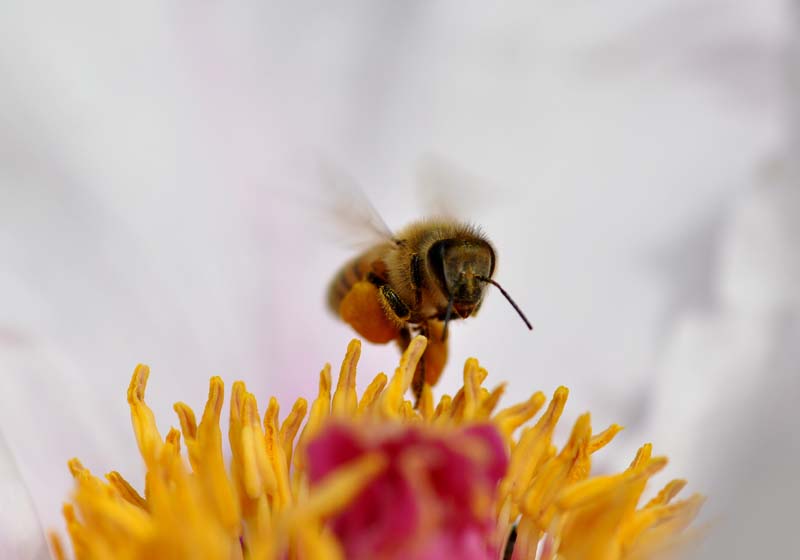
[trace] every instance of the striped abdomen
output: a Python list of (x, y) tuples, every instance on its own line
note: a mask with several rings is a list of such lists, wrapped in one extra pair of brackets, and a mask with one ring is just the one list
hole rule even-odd
[(334, 313), (338, 315), (341, 302), (356, 282), (366, 279), (370, 272), (375, 272), (374, 265), (387, 250), (387, 246), (378, 246), (368, 250), (347, 262), (342, 267), (333, 278), (328, 289), (328, 306)]

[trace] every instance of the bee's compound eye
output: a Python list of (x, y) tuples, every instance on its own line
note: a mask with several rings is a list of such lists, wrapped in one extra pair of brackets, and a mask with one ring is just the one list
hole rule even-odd
[(413, 286), (418, 290), (422, 284), (422, 271), (421, 260), (418, 254), (414, 254), (411, 259), (410, 269), (410, 273)]
[(448, 297), (450, 293), (445, 270), (445, 258), (448, 247), (449, 240), (436, 241), (429, 249), (427, 256), (428, 266), (441, 291)]

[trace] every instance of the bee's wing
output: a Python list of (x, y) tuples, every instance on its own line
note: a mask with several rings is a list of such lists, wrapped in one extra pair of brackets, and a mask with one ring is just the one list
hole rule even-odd
[(417, 165), (416, 174), (419, 199), (427, 213), (444, 218), (463, 219), (476, 218), (475, 214), (479, 209), (485, 212), (493, 198), (485, 195), (492, 190), (490, 185), (485, 181), (467, 172), (452, 162), (437, 154), (426, 154)]
[(394, 240), (394, 236), (392, 231), (372, 204), (367, 196), (355, 179), (343, 170), (329, 162), (319, 162), (318, 170), (323, 186), (323, 195), (319, 205), (321, 212), (319, 223), (327, 237), (341, 245), (353, 248), (363, 248), (367, 246)]

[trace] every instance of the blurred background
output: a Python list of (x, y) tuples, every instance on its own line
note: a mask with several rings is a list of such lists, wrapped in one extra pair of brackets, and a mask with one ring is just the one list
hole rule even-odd
[[(443, 164), (443, 197), (486, 231), (499, 250), (498, 278), (535, 324), (531, 334), (499, 294), (490, 292), (478, 318), (452, 326), (451, 358), (437, 394), (455, 390), (464, 358), (475, 355), (490, 372), (488, 385), (509, 381), (507, 404), (540, 389), (550, 394), (560, 383), (571, 388), (563, 429), (589, 409), (597, 430), (617, 421), (627, 428), (595, 461), (599, 472), (624, 466), (646, 440), (672, 461), (662, 478), (687, 477), (690, 490), (710, 495), (704, 514), (716, 527), (700, 551), (702, 557), (759, 557), (764, 551), (787, 551), (799, 490), (795, 480), (800, 461), (797, 402), (800, 397), (800, 195), (797, 4), (786, 0), (620, 0), (616, 2), (381, 2), (297, 3), (280, 7), (264, 2), (51, 2), (10, 0), (0, 5), (0, 513), (0, 557), (46, 558), (41, 528), (61, 528), (60, 507), (72, 486), (65, 462), (76, 455), (97, 474), (116, 469), (141, 488), (141, 469), (124, 395), (131, 373), (139, 361), (153, 368), (147, 396), (164, 432), (177, 422), (171, 407), (178, 399), (201, 408), (211, 374), (244, 381), (262, 402), (276, 394), (286, 411), (298, 395), (314, 396), (319, 368), (327, 361), (337, 366), (353, 333), (328, 313), (323, 302), (327, 282), (352, 252), (321, 234), (312, 206), (330, 194), (302, 163), (320, 154), (354, 176), (390, 226), (399, 228), (427, 211), (415, 177), (421, 160), (433, 153)], [(364, 344), (360, 369), (362, 382), (397, 363), (396, 347)]]

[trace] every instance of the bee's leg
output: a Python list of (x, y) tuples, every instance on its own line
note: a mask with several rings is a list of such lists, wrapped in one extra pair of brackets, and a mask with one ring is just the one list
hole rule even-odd
[(400, 330), (399, 335), (397, 339), (398, 345), (401, 351), (401, 352), (405, 352), (409, 345), (412, 338), (410, 328), (407, 326)]
[(432, 387), (438, 382), (447, 361), (448, 355), (448, 345), (447, 340), (443, 338), (444, 332), (444, 322), (433, 319), (426, 322), (428, 344), (423, 359), (425, 364), (424, 369), (424, 382)]
[(405, 325), (410, 317), (410, 308), (400, 298), (388, 284), (384, 284), (379, 287), (379, 300), (384, 312), (389, 319), (399, 326)]

